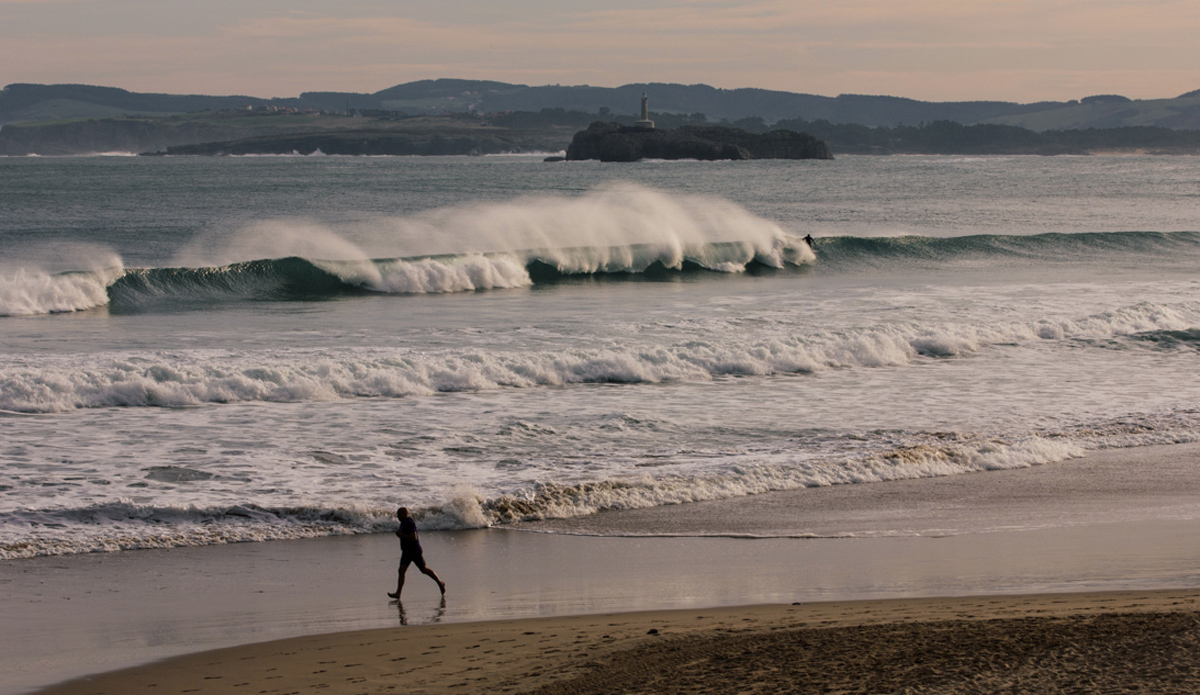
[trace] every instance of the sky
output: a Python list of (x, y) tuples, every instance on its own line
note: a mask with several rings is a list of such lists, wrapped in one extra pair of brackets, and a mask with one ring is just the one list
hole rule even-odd
[(1025, 102), (1075, 99), (1097, 94), (1118, 94), (1137, 99), (1169, 98), (1200, 88), (1200, 8), (1198, 0), (623, 0), (437, 0), (424, 2), (341, 0), (0, 0), (0, 83), (78, 83), (120, 87), (131, 91), (288, 97), (307, 91), (373, 92), (405, 82), (437, 78), (487, 79), (513, 83), (612, 86), (638, 82), (702, 83), (723, 88), (753, 87), (832, 96), (843, 93), (901, 96), (930, 101), (999, 100)]

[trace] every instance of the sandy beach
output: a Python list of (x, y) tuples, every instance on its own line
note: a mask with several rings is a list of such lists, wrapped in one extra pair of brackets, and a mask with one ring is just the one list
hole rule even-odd
[(1200, 590), (883, 600), (629, 613), (381, 629), (302, 637), (195, 654), (48, 688), (45, 695), (96, 695), (122, 693), (474, 693), (478, 692), (609, 693), (845, 692), (1008, 693), (1134, 692), (1195, 693), (1200, 687)]

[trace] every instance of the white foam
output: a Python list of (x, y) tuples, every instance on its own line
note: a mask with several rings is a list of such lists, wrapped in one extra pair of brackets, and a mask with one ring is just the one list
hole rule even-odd
[(492, 524), (553, 518), (566, 518), (589, 515), (600, 511), (642, 508), (714, 500), (809, 487), (879, 482), (893, 480), (939, 477), (971, 472), (1020, 468), (1056, 462), (1083, 455), (1084, 450), (1078, 443), (1065, 440), (1051, 440), (1034, 436), (1015, 442), (988, 440), (937, 445), (923, 444), (897, 448), (855, 459), (829, 459), (798, 462), (794, 464), (733, 465), (719, 472), (688, 476), (648, 477), (590, 482), (573, 485), (544, 484), (518, 494), (502, 496), (485, 502), (483, 508)]
[(533, 283), (523, 263), (510, 255), (494, 256), (470, 255), (445, 261), (433, 259), (410, 261), (390, 261), (381, 264), (379, 279), (368, 286), (379, 291), (391, 293), (430, 293), (467, 291), (485, 289), (503, 289), (529, 286)]
[(226, 507), (152, 506), (122, 500), (66, 510), (30, 510), (5, 514), (0, 519), (0, 560), (52, 555), (211, 545), (240, 542), (293, 539), (387, 531), (396, 528), (392, 510), (351, 505), (337, 508), (304, 507), (278, 508), (238, 505)]
[(53, 274), (37, 268), (18, 268), (6, 271), (0, 269), (0, 316), (16, 316), (81, 311), (108, 304), (108, 297), (106, 288), (124, 271), (118, 266), (99, 271)]
[[(439, 530), (489, 527), (518, 521), (581, 516), (604, 510), (632, 509), (729, 498), (808, 487), (945, 476), (977, 471), (1017, 468), (1050, 463), (1082, 455), (1083, 449), (1074, 442), (1031, 437), (1018, 441), (970, 440), (945, 444), (918, 444), (890, 449), (860, 458), (832, 457), (768, 463), (734, 462), (704, 472), (653, 477), (645, 475), (595, 480), (573, 484), (540, 483), (522, 491), (490, 497), (468, 485), (456, 485), (445, 502), (412, 509), (424, 530)], [(266, 505), (246, 503), (218, 507), (190, 505), (142, 505), (126, 499), (74, 509), (20, 510), (0, 515), (0, 559), (149, 548), (162, 548), (381, 532), (395, 529), (392, 507), (358, 503), (324, 507)]]
[[(681, 344), (519, 352), (454, 349), (414, 352), (399, 349), (269, 350), (241, 353), (218, 351), (180, 351), (167, 356), (148, 354), (53, 356), (0, 363), (0, 409), (24, 412), (58, 412), (81, 408), (124, 406), (184, 406), (208, 403), (321, 401), (360, 397), (405, 397), (445, 392), (523, 388), (580, 383), (652, 383), (707, 380), (728, 375), (768, 375), (838, 369), (904, 366), (923, 356), (948, 357), (967, 355), (989, 345), (1053, 339), (1105, 338), (1130, 332), (1183, 329), (1189, 325), (1179, 311), (1161, 305), (1143, 304), (1082, 318), (988, 325), (884, 325), (806, 336), (781, 335), (752, 339), (731, 335)], [(403, 282), (429, 282), (429, 277), (417, 276)], [(482, 282), (465, 274), (455, 281)], [(479, 272), (496, 270), (485, 263)]]

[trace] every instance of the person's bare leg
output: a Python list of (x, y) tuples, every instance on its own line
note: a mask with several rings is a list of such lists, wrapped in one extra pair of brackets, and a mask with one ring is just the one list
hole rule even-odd
[(438, 585), (441, 593), (443, 596), (445, 593), (446, 585), (445, 584), (432, 569), (427, 566), (421, 569), (421, 572), (432, 578)]
[(388, 597), (399, 600), (405, 580), (405, 574), (407, 569), (407, 565), (403, 565), (398, 571), (397, 589), (395, 593), (388, 593)]

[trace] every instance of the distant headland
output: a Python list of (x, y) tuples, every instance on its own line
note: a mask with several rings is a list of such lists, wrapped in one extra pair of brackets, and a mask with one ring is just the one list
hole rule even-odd
[(674, 130), (658, 129), (641, 125), (625, 126), (612, 122), (596, 122), (575, 135), (566, 152), (566, 160), (597, 160), (609, 162), (631, 162), (646, 159), (748, 160), (753, 159), (834, 159), (826, 143), (808, 134), (787, 130), (777, 130), (762, 134), (751, 133), (738, 128), (717, 126), (682, 126)]
[(566, 160), (597, 160), (609, 162), (631, 162), (649, 158), (671, 160), (688, 159), (707, 160), (790, 159), (834, 159), (828, 146), (811, 135), (788, 130), (775, 130), (764, 134), (751, 133), (739, 128), (707, 125), (686, 125), (674, 130), (656, 128), (649, 116), (647, 93), (642, 93), (640, 117), (631, 127), (604, 121), (593, 122), (586, 130), (576, 133), (566, 151)]

